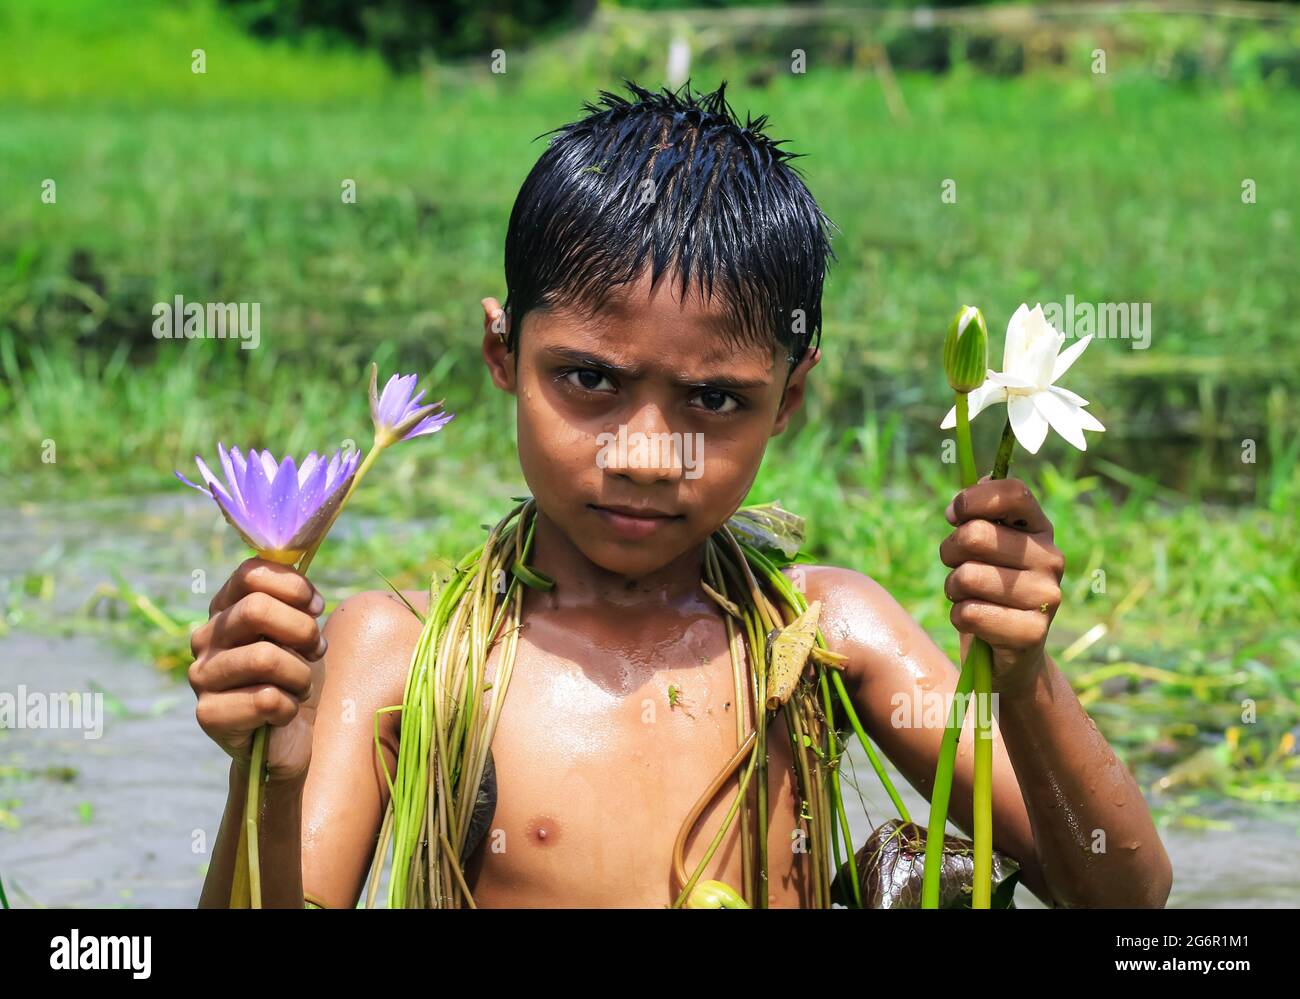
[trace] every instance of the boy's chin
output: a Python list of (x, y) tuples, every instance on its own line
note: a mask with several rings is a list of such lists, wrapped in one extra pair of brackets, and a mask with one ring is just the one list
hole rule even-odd
[(660, 550), (635, 552), (617, 550), (613, 545), (581, 545), (583, 552), (592, 563), (608, 573), (631, 579), (643, 578), (663, 569), (673, 561), (681, 552)]
[(699, 540), (680, 522), (645, 539), (621, 538), (589, 524), (576, 526), (569, 540), (592, 564), (609, 573), (628, 578), (643, 578), (665, 568), (694, 546)]

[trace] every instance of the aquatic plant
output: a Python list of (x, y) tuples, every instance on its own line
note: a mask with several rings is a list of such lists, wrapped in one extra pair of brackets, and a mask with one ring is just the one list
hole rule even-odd
[[(440, 412), (441, 402), (420, 407), (423, 391), (411, 397), (418, 376), (392, 376), (381, 397), (376, 396), (377, 365), (371, 365), (370, 396), (374, 441), (363, 460), (358, 451), (339, 452), (327, 461), (313, 451), (298, 466), (288, 455), (278, 464), (270, 452), (251, 450), (246, 459), (237, 448), (217, 447), (224, 480), (218, 479), (199, 455), (195, 459), (205, 486), (200, 486), (176, 472), (178, 479), (215, 500), (223, 515), (259, 557), (294, 567), (304, 575), (342, 510), (381, 452), (392, 444), (439, 431), (455, 414)], [(261, 726), (253, 736), (248, 781), (230, 903), (230, 908), (261, 908), (258, 820), (261, 785), (264, 781), (268, 726)]]
[(246, 459), (236, 446), (228, 451), (220, 442), (217, 449), (225, 482), (215, 476), (199, 455), (195, 459), (205, 486), (194, 483), (177, 471), (176, 478), (213, 499), (225, 518), (260, 557), (290, 566), (298, 562), (308, 550), (315, 550), (341, 506), (357, 470), (360, 452), (336, 453), (327, 461), (312, 451), (298, 468), (290, 455), (278, 463), (269, 450), (251, 450)]
[[(987, 365), (987, 330), (980, 310), (965, 305), (951, 323), (944, 344), (944, 370), (957, 401), (941, 423), (940, 429), (956, 428), (962, 489), (975, 485), (977, 480), (969, 421), (987, 406), (1004, 400), (1009, 410), (990, 479), (1003, 479), (1007, 474), (1015, 440), (1032, 453), (1037, 453), (1050, 426), (1078, 449), (1087, 448), (1081, 430), (1104, 431), (1105, 427), (1083, 408), (1088, 401), (1054, 384), (1085, 349), (1092, 336), (1085, 336), (1061, 354), (1065, 337), (1046, 321), (1040, 304), (1031, 311), (1023, 302), (1007, 324), (1002, 373), (988, 370), (982, 382), (976, 372)], [(970, 693), (975, 695), (973, 822), (974, 851), (972, 908), (989, 908), (992, 903), (993, 858), (992, 841), (992, 650), (982, 638), (972, 639), (961, 668), (936, 767), (926, 839), (922, 908), (937, 908), (940, 903), (940, 882), (945, 846), (945, 829), (958, 741)]]
[[(844, 658), (829, 650), (817, 626), (820, 604), (809, 604), (781, 570), (795, 561), (802, 539), (803, 519), (775, 504), (743, 507), (706, 542), (701, 587), (723, 612), (737, 702), (735, 753), (703, 791), (684, 819), (672, 850), (673, 908), (768, 908), (767, 803), (767, 730), (774, 715), (784, 716), (794, 759), (803, 822), (807, 823), (813, 904), (827, 909), (835, 901), (858, 907), (864, 903), (839, 776), (848, 738), (831, 723), (837, 704), (904, 822), (908, 812), (864, 730), (839, 673)], [(401, 704), (379, 710), (402, 712), (402, 731), (394, 774), (385, 769), (389, 799), (372, 863), (365, 905), (375, 907), (385, 858), (391, 856), (388, 907), (475, 907), (463, 868), (476, 845), (475, 827), (491, 745), (516, 658), (525, 586), (547, 591), (555, 583), (528, 564), (537, 507), (531, 497), (516, 497), (517, 506), (489, 530), (487, 540), (464, 556), (445, 581), (431, 580), (429, 609), (414, 651)], [(737, 790), (723, 821), (692, 871), (684, 862), (696, 824), (711, 802), (738, 772)], [(739, 820), (742, 878), (739, 888), (702, 876), (730, 828)], [(497, 641), (504, 642), (495, 674), (487, 678), (487, 657)], [(380, 752), (377, 716), (374, 746)]]

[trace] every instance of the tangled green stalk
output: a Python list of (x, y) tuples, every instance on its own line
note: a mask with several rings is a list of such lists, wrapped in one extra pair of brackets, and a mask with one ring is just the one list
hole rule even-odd
[[(526, 498), (491, 529), (485, 543), (468, 554), (441, 588), (435, 584), (400, 706), (402, 725), (395, 775), (385, 769), (389, 799), (370, 873), (366, 907), (375, 907), (384, 857), (391, 855), (388, 907), (453, 908), (476, 906), (462, 868), (473, 809), (516, 656), (524, 593), (521, 584), (548, 590), (554, 583), (527, 565), (535, 523), (535, 502)], [(688, 814), (674, 847), (675, 908), (689, 905), (699, 889), (716, 901), (719, 883), (700, 880), (732, 824), (740, 818), (743, 899), (752, 908), (768, 907), (766, 730), (775, 710), (784, 714), (791, 743), (813, 871), (812, 894), (816, 907), (831, 907), (832, 870), (847, 871), (851, 903), (861, 906), (861, 891), (838, 771), (847, 744), (832, 723), (835, 697), (904, 820), (908, 814), (863, 729), (821, 632), (802, 676), (786, 702), (768, 709), (768, 640), (807, 610), (807, 602), (780, 570), (777, 561), (737, 537), (735, 518), (709, 538), (704, 555), (702, 584), (723, 610), (738, 706), (737, 751)], [(717, 833), (692, 871), (685, 870), (684, 854), (698, 817), (721, 789), (743, 766), (735, 796)], [(489, 652), (499, 639), (505, 642), (493, 682), (486, 681)]]

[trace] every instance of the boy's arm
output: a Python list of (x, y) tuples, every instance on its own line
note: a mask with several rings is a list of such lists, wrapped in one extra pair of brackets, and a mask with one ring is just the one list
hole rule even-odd
[[(230, 902), (244, 812), (252, 736), (263, 724), (272, 726), (266, 745), (266, 780), (262, 787), (259, 822), (263, 907), (302, 908), (305, 897), (322, 901), (328, 907), (355, 905), (374, 847), (388, 788), (374, 750), (374, 711), (401, 700), (407, 666), (420, 629), (418, 619), (398, 601), (381, 594), (362, 594), (341, 603), (322, 632), (315, 621), (326, 601), (310, 582), (289, 567), (250, 557), (235, 570), (211, 602), (208, 621), (191, 634), (194, 659), (187, 675), (197, 698), (195, 713), (200, 728), (232, 759), (228, 799), (199, 904), (203, 908), (226, 908)], [(396, 749), (397, 718), (383, 714), (380, 737), (391, 772)], [(426, 599), (419, 593), (412, 600), (417, 606)]]
[[(1027, 668), (1015, 692), (998, 691), (1000, 720), (993, 725), (993, 818), (995, 847), (1018, 861), (1025, 886), (1048, 905), (1078, 906), (1157, 907), (1164, 905), (1171, 882), (1170, 866), (1138, 787), (1077, 701), (1067, 681), (1044, 654), (1036, 668)], [(805, 597), (823, 601), (822, 628), (831, 649), (847, 656), (844, 682), (865, 729), (906, 778), (928, 800), (942, 737), (942, 725), (934, 725), (934, 698), (941, 697), (944, 717), (957, 681), (957, 670), (917, 623), (881, 586), (859, 572), (831, 567), (805, 567)], [(972, 828), (973, 754), (973, 712), (968, 712), (957, 756), (948, 817), (968, 834)], [(1095, 830), (1105, 831), (1105, 853), (1093, 853)], [(927, 816), (912, 816), (923, 826)]]
[[(325, 657), (326, 677), (315, 719), (311, 764), (306, 778), (301, 803), (301, 870), (304, 895), (327, 908), (355, 908), (368, 874), (388, 796), (387, 780), (374, 748), (375, 712), (381, 708), (401, 704), (410, 658), (422, 626), (409, 609), (389, 594), (372, 590), (347, 599), (330, 615), (323, 632), (329, 644)], [(379, 714), (379, 735), (388, 774), (395, 775), (400, 712)], [(411, 603), (421, 610), (428, 594), (408, 593)]]

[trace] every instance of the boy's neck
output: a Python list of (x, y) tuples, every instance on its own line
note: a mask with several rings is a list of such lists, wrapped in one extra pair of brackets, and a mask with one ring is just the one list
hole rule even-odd
[(671, 608), (700, 599), (704, 544), (696, 545), (671, 562), (650, 574), (635, 578), (608, 571), (591, 562), (542, 511), (538, 510), (529, 564), (555, 581), (555, 589), (547, 595), (547, 605), (554, 609), (578, 608), (617, 611), (654, 604)]

